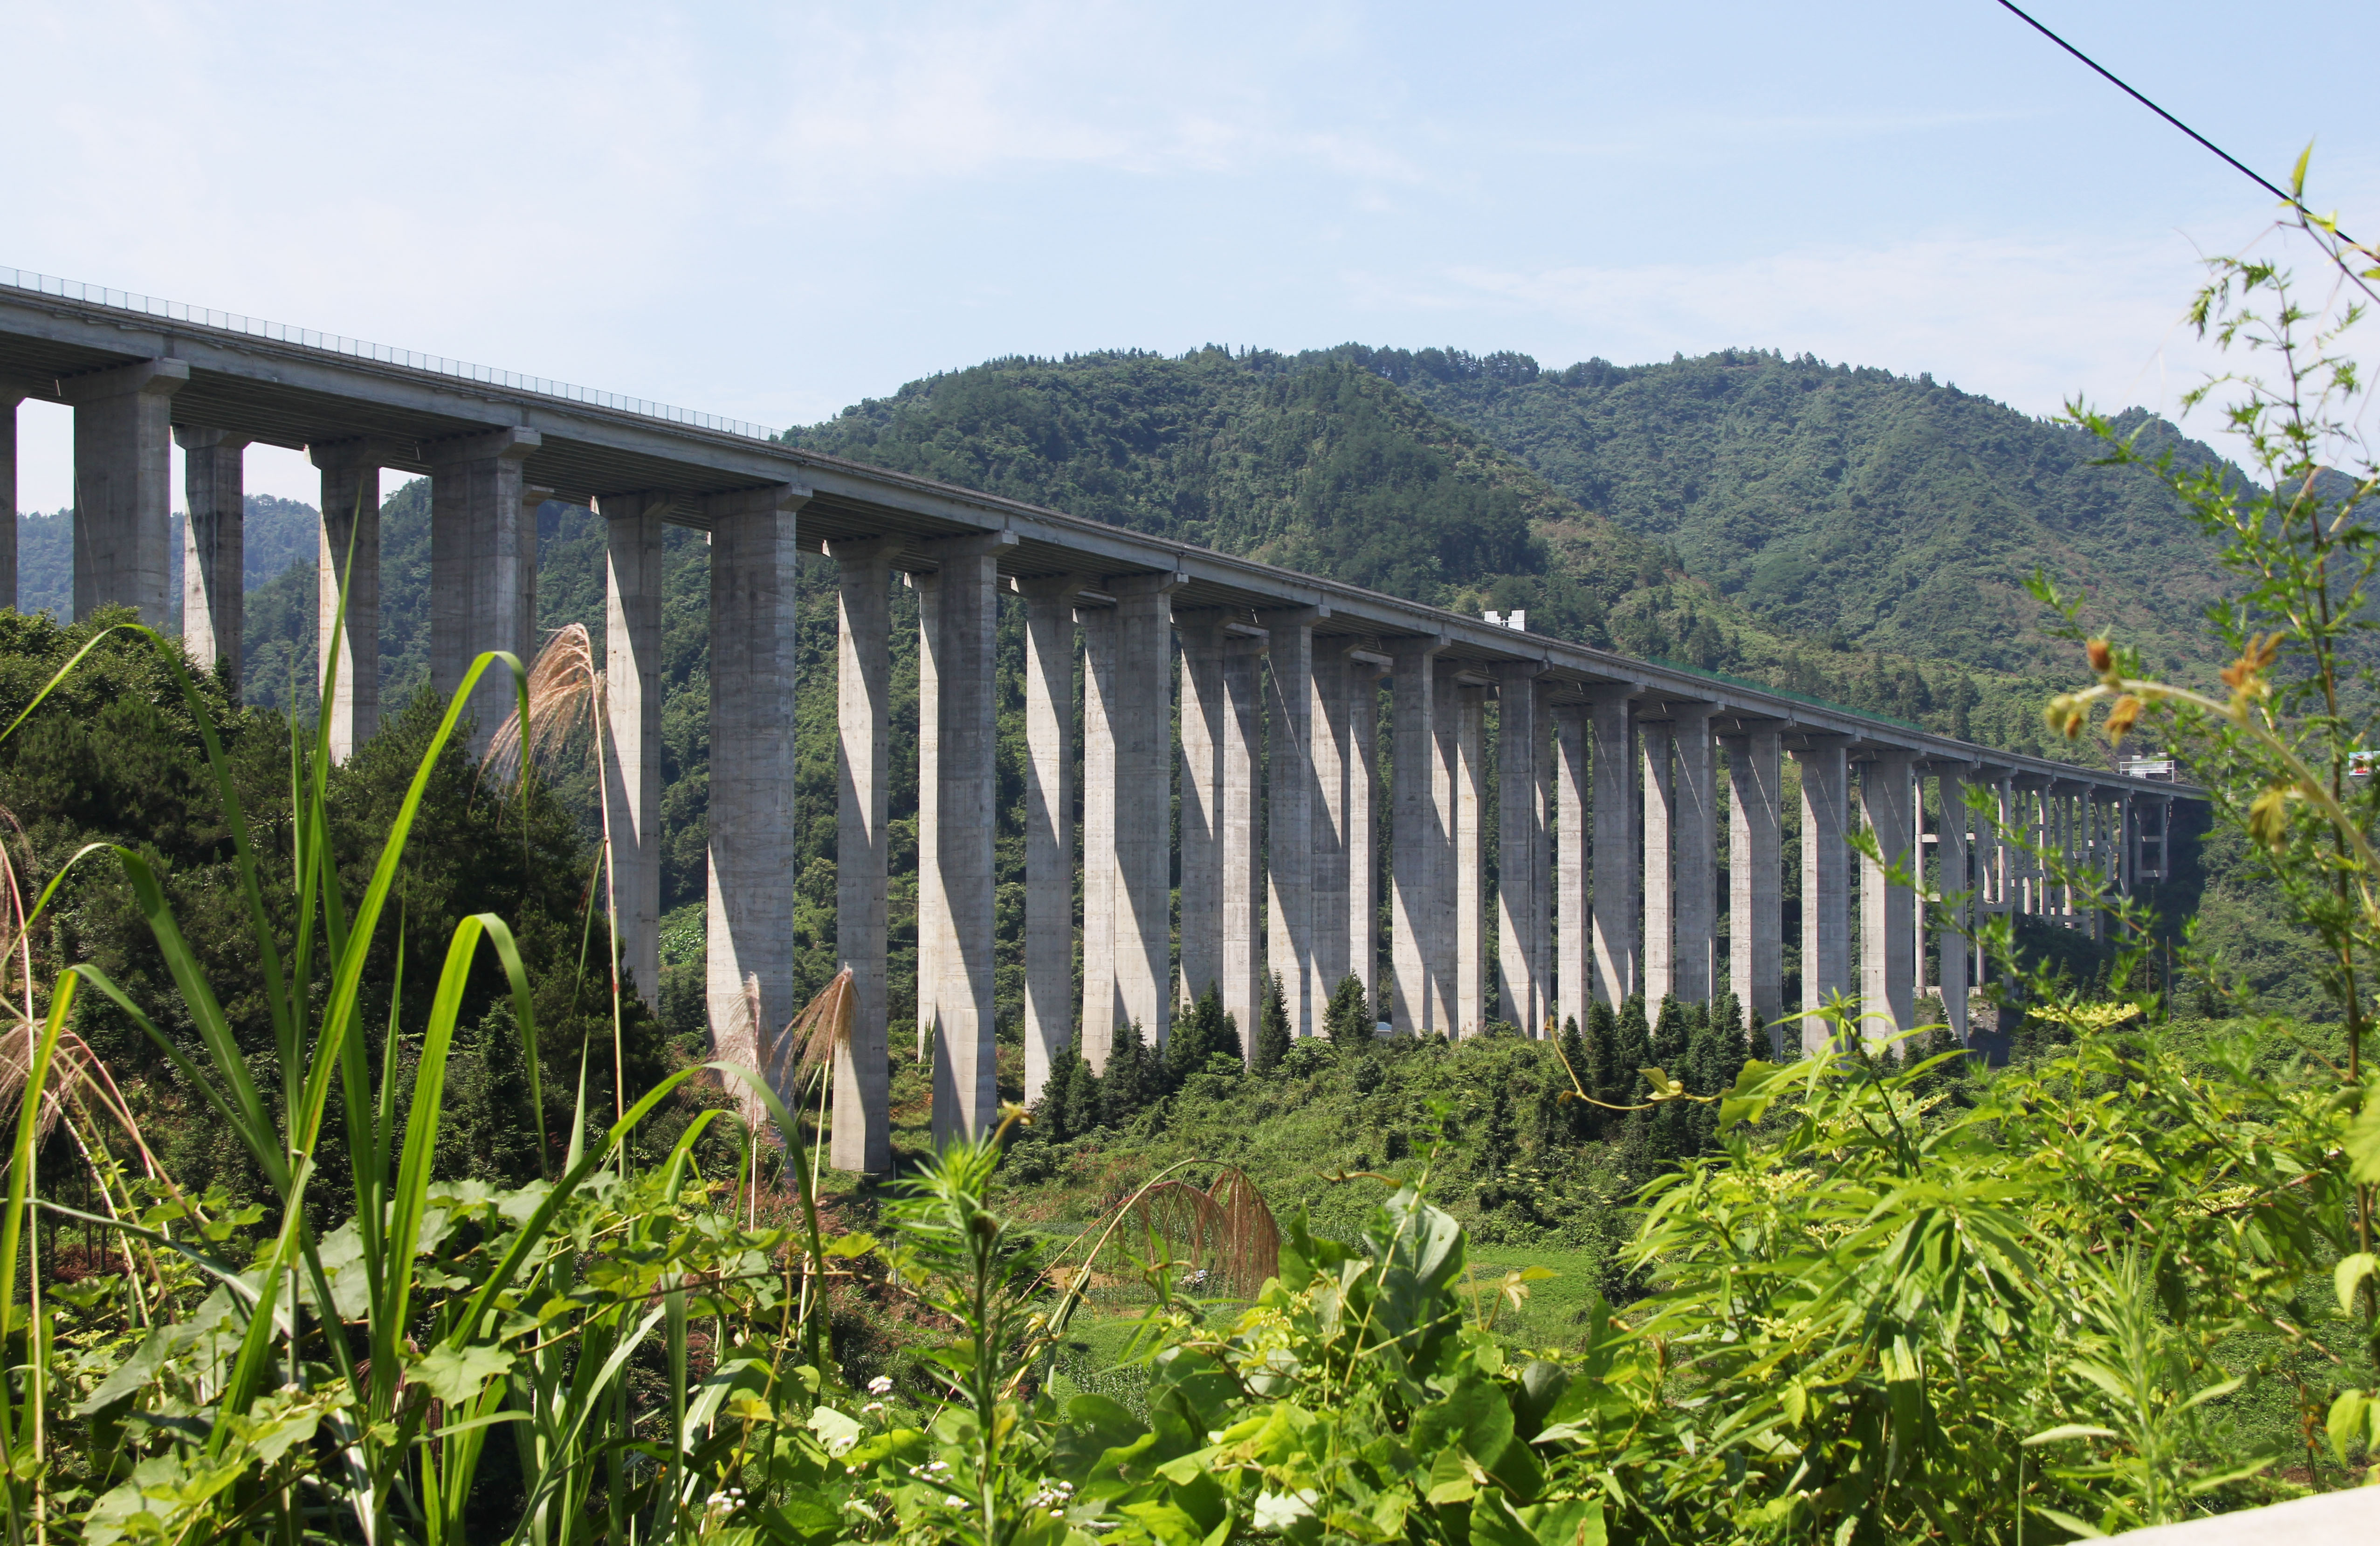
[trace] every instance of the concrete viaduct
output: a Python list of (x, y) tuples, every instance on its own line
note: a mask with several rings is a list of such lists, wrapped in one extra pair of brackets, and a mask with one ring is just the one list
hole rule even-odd
[[(1281, 977), (1295, 1033), (1315, 1035), (1332, 986), (1351, 972), (1375, 991), (1377, 875), (1388, 875), (1393, 1020), (1401, 1032), (1472, 1034), (1498, 1016), (1535, 1033), (1594, 998), (1736, 995), (1765, 1023), (1782, 1018), (1783, 757), (1801, 765), (1802, 1008), (1855, 988), (1873, 1020), (1909, 1024), (1914, 996), (1936, 990), (1963, 1034), (1973, 961), (1965, 948), (1926, 949), (1926, 909), (1864, 859), (1856, 889), (1846, 833), (1864, 822), (1888, 855), (1913, 856), (1937, 893), (2096, 928), (2018, 848), (1971, 835), (1963, 790), (1985, 784), (2007, 819), (2126, 887), (2162, 871), (2177, 785), (2000, 752), (1801, 697), (1527, 633), (1515, 619), (1469, 616), (779, 444), (755, 425), (30, 274), (0, 269), (0, 600), (15, 601), (16, 405), (27, 396), (73, 407), (76, 615), (115, 603), (165, 615), (173, 441), (186, 448), (185, 640), (200, 660), (239, 654), (243, 446), (302, 447), (322, 471), (323, 661), (341, 651), (330, 740), (341, 756), (376, 728), (379, 476), (389, 469), (432, 481), (432, 686), (451, 692), (478, 651), (534, 650), (536, 505), (550, 497), (586, 504), (608, 520), (607, 670), (625, 952), (643, 992), (658, 982), (662, 528), (673, 522), (709, 533), (710, 615), (708, 1001), (722, 1054), (759, 1064), (756, 1032), (793, 1015), (794, 572), (800, 553), (825, 554), (840, 570), (838, 941), (858, 985), (863, 1022), (839, 1073), (832, 1160), (846, 1170), (885, 1170), (889, 592), (896, 571), (918, 592), (921, 625), (918, 1012), (936, 1046), (935, 1133), (981, 1131), (993, 1114), (994, 634), (1003, 590), (1025, 608), (1028, 744), (1025, 1032), (1029, 1091), (1076, 1029), (1095, 1066), (1126, 1020), (1161, 1040), (1177, 999), (1214, 982), (1251, 1041), (1268, 974)], [(1496, 906), (1483, 895), (1484, 706), (1499, 703)], [(1075, 812), (1082, 827), (1083, 998), (1074, 998)], [(334, 576), (353, 555), (348, 639), (334, 635)], [(472, 705), (488, 728), (509, 709), (509, 683), (484, 683)], [(1087, 709), (1077, 791), (1070, 712), (1078, 670)], [(1377, 714), (1391, 701), (1390, 774), (1382, 787)], [(1717, 958), (1719, 907), (1729, 907), (1729, 958)], [(1488, 982), (1487, 927), (1500, 931)]]

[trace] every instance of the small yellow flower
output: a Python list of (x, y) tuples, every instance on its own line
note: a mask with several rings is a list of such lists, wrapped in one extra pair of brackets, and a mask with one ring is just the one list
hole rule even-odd
[(2276, 785), (2267, 787), (2257, 796), (2250, 808), (2248, 823), (2252, 836), (2270, 849), (2278, 851), (2286, 841), (2289, 819), (2287, 806), (2294, 793), (2287, 785)]
[(2103, 678), (2107, 676), (2112, 668), (2113, 660), (2111, 645), (2106, 638), (2094, 638), (2087, 642), (2086, 652), (2092, 671)]
[(2131, 732), (2143, 709), (2143, 701), (2133, 695), (2126, 694), (2119, 699), (2111, 711), (2107, 725), (2107, 733), (2112, 742), (2119, 743)]

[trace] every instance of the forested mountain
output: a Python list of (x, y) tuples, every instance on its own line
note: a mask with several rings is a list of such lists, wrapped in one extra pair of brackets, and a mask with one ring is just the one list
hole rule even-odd
[[(1621, 369), (1598, 360), (1547, 371), (1526, 356), (1348, 347), (1330, 354), (1381, 375), (1435, 411), (1475, 429), (1581, 505), (1675, 555), (1674, 562), (1772, 626), (1876, 649), (2010, 671), (2067, 670), (2064, 651), (2034, 631), (2038, 609), (2021, 580), (2040, 566), (2146, 649), (2159, 670), (2213, 664), (2203, 611), (2226, 587), (2211, 545), (2147, 470), (2094, 466), (2103, 448), (2082, 430), (2038, 420), (1933, 380), (1744, 350)], [(2149, 446), (2200, 463), (2214, 454), (2136, 408), (2119, 421)]]

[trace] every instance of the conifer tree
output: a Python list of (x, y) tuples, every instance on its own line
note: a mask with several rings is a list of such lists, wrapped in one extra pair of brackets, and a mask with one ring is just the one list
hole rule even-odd
[(1081, 1061), (1076, 1044), (1070, 1039), (1061, 1043), (1053, 1053), (1041, 1094), (1031, 1108), (1032, 1129), (1052, 1143), (1062, 1142), (1074, 1135), (1068, 1128), (1066, 1106), (1075, 1072)]
[(1618, 1055), (1614, 1063), (1611, 1093), (1598, 1096), (1616, 1104), (1633, 1104), (1643, 1084), (1639, 1070), (1654, 1063), (1651, 1031), (1647, 1023), (1645, 1001), (1641, 993), (1633, 995), (1621, 1005), (1617, 1017)]
[[(1582, 1032), (1575, 1016), (1565, 1020), (1559, 1045), (1569, 1072), (1560, 1088), (1570, 1089), (1573, 1078), (1578, 1088), (1592, 1095), (1596, 1088), (1594, 1065), (1585, 1037)], [(1561, 1103), (1563, 1135), (1572, 1141), (1584, 1141), (1595, 1136), (1597, 1109), (1574, 1097)], [(1595, 1011), (1590, 1009), (1589, 1019), (1592, 1024)]]
[(1102, 1105), (1108, 1125), (1121, 1128), (1150, 1102), (1160, 1092), (1154, 1086), (1155, 1060), (1145, 1044), (1138, 1021), (1128, 1021), (1115, 1034), (1101, 1083)]
[[(1588, 1068), (1581, 1075), (1589, 1094), (1598, 1101), (1616, 1103), (1621, 1066), (1617, 1016), (1610, 1005), (1599, 1000), (1590, 1004), (1585, 1037), (1588, 1053)], [(1595, 1108), (1590, 1126), (1597, 1137), (1604, 1136), (1609, 1126), (1608, 1114)]]
[(1102, 1119), (1100, 1081), (1087, 1060), (1077, 1055), (1072, 1059), (1061, 1105), (1062, 1118), (1059, 1126), (1067, 1139), (1080, 1138), (1099, 1126)]
[(1373, 1039), (1369, 1007), (1360, 978), (1351, 974), (1342, 980), (1333, 991), (1326, 1012), (1325, 1031), (1335, 1049), (1343, 1052), (1367, 1047)]
[(1673, 995), (1665, 995), (1660, 1004), (1650, 1037), (1650, 1061), (1656, 1065), (1673, 1070), (1683, 1057), (1691, 1033), (1691, 1019), (1686, 1006)]
[(1257, 1073), (1267, 1073), (1280, 1066), (1290, 1052), (1292, 1038), (1284, 989), (1280, 975), (1276, 973), (1269, 978), (1262, 1008), (1253, 1065)]

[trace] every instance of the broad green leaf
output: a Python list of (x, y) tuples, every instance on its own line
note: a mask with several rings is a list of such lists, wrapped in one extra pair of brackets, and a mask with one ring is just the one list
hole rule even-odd
[(2081, 1424), (2068, 1424), (2052, 1428), (2032, 1435), (2022, 1441), (2022, 1447), (2032, 1447), (2072, 1439), (2088, 1438), (2112, 1438), (2116, 1436), (2112, 1430), (2105, 1428)]
[(2350, 1448), (2363, 1438), (2373, 1406), (2370, 1394), (2359, 1389), (2349, 1389), (2335, 1399), (2328, 1411), (2326, 1428), (2335, 1454), (2342, 1465), (2346, 1464)]
[(2334, 1269), (2334, 1283), (2342, 1313), (2352, 1315), (2357, 1292), (2363, 1279), (2380, 1270), (2380, 1257), (2371, 1252), (2356, 1252), (2344, 1257)]
[(452, 1406), (476, 1399), (489, 1380), (510, 1371), (516, 1361), (514, 1355), (500, 1347), (485, 1344), (475, 1344), (456, 1349), (445, 1345), (439, 1345), (412, 1364), (408, 1372), (413, 1382), (426, 1385), (438, 1400)]

